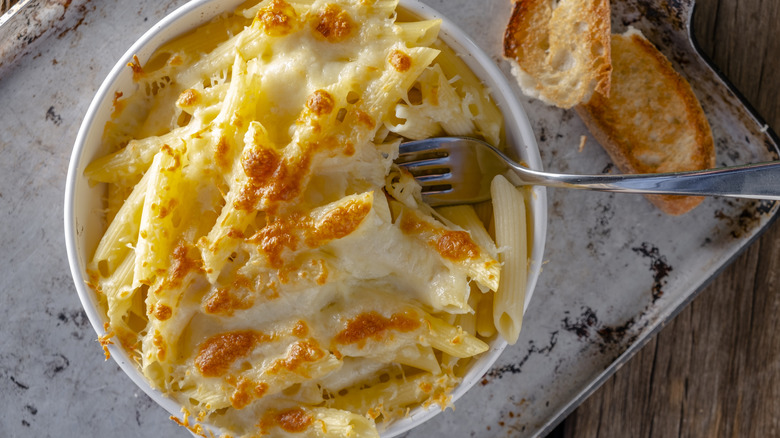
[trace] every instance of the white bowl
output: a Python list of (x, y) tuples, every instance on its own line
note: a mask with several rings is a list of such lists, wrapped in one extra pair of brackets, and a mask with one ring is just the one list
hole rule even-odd
[[(179, 8), (154, 25), (120, 58), (98, 90), (86, 114), (77, 136), (70, 162), (65, 193), (64, 220), (67, 252), (72, 274), (80, 300), (96, 332), (102, 336), (107, 318), (100, 308), (94, 292), (86, 286), (86, 264), (103, 231), (103, 187), (90, 185), (83, 172), (87, 164), (106, 153), (101, 147), (101, 137), (105, 123), (109, 120), (114, 94), (119, 91), (129, 96), (135, 87), (130, 69), (126, 67), (135, 54), (143, 64), (160, 45), (176, 36), (207, 22), (220, 13), (234, 9), (245, 0), (194, 0)], [(531, 168), (542, 169), (541, 160), (535, 138), (524, 110), (517, 100), (505, 76), (485, 53), (457, 27), (438, 12), (416, 0), (400, 0), (400, 7), (423, 19), (442, 18), (440, 38), (454, 50), (486, 85), (503, 114), (508, 147)], [(533, 187), (530, 203), (529, 227), (533, 241), (525, 302), (527, 309), (540, 272), (547, 225), (547, 211), (546, 192), (543, 187)], [(153, 388), (123, 350), (118, 345), (108, 345), (111, 356), (136, 385), (172, 415), (178, 416), (182, 413), (180, 405)], [(496, 339), (489, 350), (476, 360), (452, 395), (453, 402), (459, 398), (484, 375), (507, 345), (502, 339)], [(383, 437), (396, 436), (418, 425), (439, 413), (440, 409), (424, 409), (419, 407), (412, 410), (409, 416), (393, 423), (381, 431)]]

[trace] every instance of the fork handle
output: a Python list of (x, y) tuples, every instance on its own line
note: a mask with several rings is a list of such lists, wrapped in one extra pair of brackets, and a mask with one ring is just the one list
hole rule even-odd
[(615, 192), (652, 194), (698, 195), (761, 199), (780, 200), (780, 161), (698, 171), (654, 174), (584, 175), (561, 175), (531, 170), (511, 164), (522, 180), (521, 184), (537, 184), (547, 186), (586, 189)]

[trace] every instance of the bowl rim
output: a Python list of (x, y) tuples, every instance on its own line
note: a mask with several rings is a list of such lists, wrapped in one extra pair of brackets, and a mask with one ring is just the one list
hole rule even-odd
[[(94, 293), (87, 288), (84, 268), (81, 264), (77, 242), (79, 225), (76, 214), (77, 180), (84, 178), (82, 164), (89, 134), (94, 129), (100, 108), (115, 89), (119, 78), (127, 69), (126, 65), (158, 36), (168, 34), (166, 41), (181, 33), (170, 30), (172, 25), (200, 11), (201, 16), (191, 20), (205, 23), (223, 11), (227, 11), (241, 3), (241, 0), (191, 0), (168, 14), (143, 33), (118, 60), (99, 87), (88, 108), (78, 132), (68, 166), (64, 199), (64, 225), (66, 249), (70, 269), (80, 301), (96, 333), (101, 336), (106, 318), (95, 304)], [(537, 143), (526, 112), (509, 84), (509, 80), (496, 64), (468, 35), (445, 16), (419, 0), (399, 0), (400, 7), (425, 19), (436, 18), (442, 21), (439, 38), (454, 50), (483, 82), (502, 112), (508, 141), (512, 133), (515, 152), (524, 153), (524, 159), (531, 168), (542, 170), (542, 164)], [(533, 205), (531, 235), (533, 239), (524, 309), (527, 310), (540, 273), (547, 228), (547, 212), (546, 189), (540, 186), (531, 188), (532, 198), (529, 203)], [(181, 415), (181, 406), (172, 398), (152, 387), (124, 350), (110, 343), (107, 347), (112, 358), (136, 386), (173, 416)], [(500, 337), (490, 343), (490, 349), (481, 356), (451, 393), (452, 404), (472, 388), (497, 360), (508, 344)], [(432, 408), (426, 409), (418, 406), (406, 417), (395, 421), (388, 425), (378, 424), (382, 438), (394, 437), (422, 424), (443, 410)], [(200, 8), (222, 3), (213, 12), (205, 11)]]

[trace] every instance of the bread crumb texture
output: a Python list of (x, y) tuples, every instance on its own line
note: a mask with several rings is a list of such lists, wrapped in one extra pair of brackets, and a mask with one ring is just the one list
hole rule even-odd
[(610, 89), (610, 12), (608, 0), (518, 0), (514, 4), (510, 20), (504, 36), (504, 55), (512, 66), (512, 71), (524, 93), (552, 105), (568, 109), (580, 103), (589, 101), (595, 92), (607, 96)]

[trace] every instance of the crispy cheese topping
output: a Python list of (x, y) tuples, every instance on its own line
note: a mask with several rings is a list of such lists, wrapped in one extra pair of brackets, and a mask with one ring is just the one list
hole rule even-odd
[(306, 103), (306, 107), (314, 113), (315, 115), (320, 116), (329, 114), (333, 111), (335, 103), (333, 97), (326, 91), (322, 90), (318, 90), (310, 95)]
[(403, 73), (407, 71), (411, 68), (412, 60), (409, 56), (401, 51), (397, 50), (393, 50), (388, 57), (388, 61), (393, 68), (399, 72)]
[(388, 331), (393, 330), (400, 332), (410, 332), (418, 329), (421, 325), (420, 320), (413, 315), (400, 313), (396, 313), (387, 318), (377, 312), (371, 311), (372, 312), (363, 313), (348, 321), (346, 327), (335, 336), (334, 341), (340, 344), (357, 344), (361, 349), (365, 344), (368, 339), (380, 340), (385, 337)]
[(423, 239), (443, 257), (455, 261), (462, 261), (468, 259), (477, 259), (481, 254), (478, 246), (467, 232), (456, 230), (448, 230), (441, 227), (435, 227), (430, 223), (416, 216), (416, 214), (410, 212), (401, 216), (401, 229), (405, 234), (412, 235), (417, 235)]
[(292, 6), (282, 0), (273, 0), (265, 7), (260, 9), (257, 13), (255, 20), (267, 35), (277, 37), (287, 35), (296, 29), (299, 23), (297, 14)]
[(260, 249), (266, 255), (271, 267), (278, 269), (284, 265), (283, 254), (285, 250), (296, 250), (301, 240), (310, 248), (319, 247), (332, 240), (343, 238), (354, 232), (360, 225), (371, 209), (371, 203), (363, 199), (354, 199), (328, 210), (319, 217), (308, 215), (304, 216), (293, 214), (285, 218), (279, 219), (265, 226), (254, 235), (247, 240), (258, 245)]
[(181, 94), (176, 102), (177, 106), (183, 107), (187, 107), (195, 105), (198, 101), (200, 97), (200, 93), (196, 90), (192, 89), (188, 89), (181, 93)]
[(247, 356), (255, 347), (258, 341), (258, 333), (254, 331), (238, 331), (217, 335), (209, 339), (200, 346), (198, 353), (195, 359), (195, 363), (201, 374), (207, 377), (218, 377), (224, 375), (235, 361), (240, 358)]
[(306, 339), (293, 343), (289, 348), (286, 356), (273, 362), (268, 371), (269, 374), (278, 374), (284, 370), (298, 374), (305, 375), (308, 364), (316, 362), (325, 357), (327, 353), (320, 348), (316, 340), (312, 339)]
[(314, 420), (306, 411), (300, 408), (293, 408), (279, 412), (269, 412), (264, 415), (259, 425), (260, 429), (265, 433), (271, 428), (276, 426), (289, 433), (301, 433), (307, 430), (313, 424)]
[(336, 4), (329, 4), (319, 11), (316, 17), (312, 22), (312, 26), (314, 30), (328, 41), (332, 43), (338, 43), (348, 38), (354, 30), (354, 24), (349, 14)]

